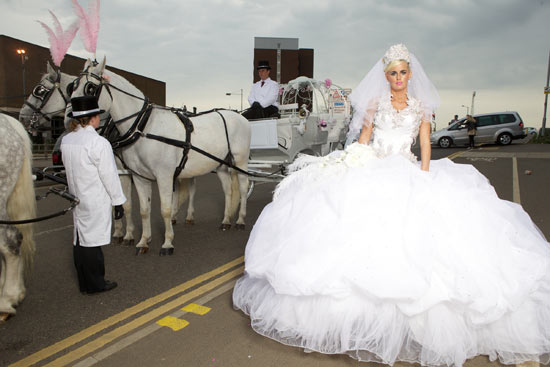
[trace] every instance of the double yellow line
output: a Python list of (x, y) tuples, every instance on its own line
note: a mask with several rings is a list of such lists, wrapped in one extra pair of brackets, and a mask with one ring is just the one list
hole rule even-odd
[[(45, 365), (46, 366), (65, 366), (100, 348), (127, 333), (149, 322), (191, 300), (198, 297), (207, 292), (242, 274), (244, 270), (244, 257), (240, 257), (230, 262), (149, 299), (142, 302), (106, 319), (71, 336), (10, 365), (10, 367), (28, 367), (40, 362), (104, 330), (164, 301), (213, 278), (217, 278), (155, 309), (126, 323), (74, 350), (69, 352)], [(237, 266), (237, 268), (219, 277), (217, 276)]]

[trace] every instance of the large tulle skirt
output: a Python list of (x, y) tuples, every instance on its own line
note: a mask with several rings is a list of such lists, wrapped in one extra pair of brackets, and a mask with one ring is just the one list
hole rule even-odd
[(418, 165), (400, 156), (392, 157), (367, 159), (361, 164), (311, 165), (283, 180), (272, 203), (266, 206), (253, 228), (245, 253), (245, 274), (236, 284), (233, 295), (234, 306), (249, 315), (254, 331), (286, 344), (323, 353), (346, 353), (359, 360), (392, 364), (396, 361), (416, 362), (425, 365), (460, 366), (468, 359), (481, 354), (509, 365), (533, 359), (547, 363), (550, 350), (550, 246), (520, 205), (499, 199), (487, 179), (472, 166), (456, 164), (447, 159), (431, 161), (430, 172), (421, 171)]

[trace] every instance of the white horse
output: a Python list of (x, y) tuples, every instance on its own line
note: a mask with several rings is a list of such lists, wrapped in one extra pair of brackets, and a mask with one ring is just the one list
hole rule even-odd
[[(9, 116), (0, 114), (0, 177), (2, 177), (2, 184), (0, 188), (0, 221), (15, 221), (34, 218), (36, 214), (36, 201), (31, 170), (32, 154), (29, 136), (20, 122)], [(26, 291), (24, 281), (24, 276), (31, 265), (35, 249), (33, 235), (33, 228), (31, 224), (14, 225), (0, 224), (0, 255), (2, 259), (0, 279), (0, 321), (4, 321), (7, 317), (16, 313), (15, 308), (24, 298)]]
[[(70, 88), (76, 77), (59, 71), (47, 63), (47, 73), (43, 75), (40, 82), (33, 89), (20, 112), (19, 120), (27, 126), (40, 130), (51, 128), (51, 120), (55, 117), (68, 119), (65, 116), (66, 107), (70, 102)], [(131, 215), (132, 209), (132, 180), (130, 175), (121, 175), (120, 180), (127, 200), (123, 206), (127, 215), (125, 216), (126, 226), (124, 231), (123, 220), (115, 220), (114, 224), (113, 241), (125, 245), (134, 246), (134, 232), (135, 226)], [(190, 224), (194, 224), (194, 204), (195, 184), (194, 180), (190, 182), (186, 182), (184, 187), (178, 191), (180, 197), (179, 202), (184, 203), (189, 195), (189, 201), (186, 222)], [(172, 221), (175, 223), (179, 207), (173, 209), (173, 217)], [(118, 158), (116, 158), (117, 167), (122, 170), (122, 164)]]
[[(174, 247), (172, 243), (174, 235), (171, 219), (174, 181), (200, 176), (215, 170), (221, 182), (225, 197), (225, 206), (221, 229), (230, 229), (230, 218), (240, 204), (240, 212), (235, 226), (239, 229), (244, 228), (245, 223), (248, 177), (193, 150), (189, 151), (185, 167), (173, 181), (174, 173), (182, 158), (183, 149), (143, 136), (149, 134), (181, 141), (186, 141), (187, 134), (182, 121), (169, 109), (157, 106), (151, 106), (150, 115), (146, 124), (136, 141), (123, 149), (122, 153), (125, 163), (134, 173), (134, 182), (139, 196), (143, 230), (141, 239), (136, 246), (139, 253), (145, 253), (151, 240), (150, 207), (152, 184), (153, 179), (157, 182), (160, 198), (161, 212), (165, 226), (165, 239), (161, 249), (161, 255), (173, 253)], [(121, 135), (132, 134), (131, 129), (137, 113), (148, 106), (143, 93), (125, 79), (105, 69), (105, 58), (101, 64), (93, 63), (88, 60), (73, 90), (72, 97), (86, 95), (96, 95), (101, 109), (109, 111)], [(190, 136), (192, 145), (201, 149), (222, 160), (231, 159), (236, 167), (247, 171), (250, 147), (250, 127), (248, 121), (236, 112), (223, 110), (200, 115), (191, 118), (194, 129)]]

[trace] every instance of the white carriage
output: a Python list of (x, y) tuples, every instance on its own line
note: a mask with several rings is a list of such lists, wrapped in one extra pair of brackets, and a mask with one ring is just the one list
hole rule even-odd
[[(258, 175), (250, 177), (252, 186), (256, 181), (279, 181), (286, 175), (286, 168), (300, 153), (318, 156), (323, 156), (335, 150), (343, 148), (351, 116), (351, 107), (348, 96), (351, 90), (342, 88), (333, 84), (329, 80), (321, 81), (305, 77), (298, 77), (285, 85), (281, 85), (282, 92), (279, 109), (280, 117), (256, 120), (250, 121), (251, 127), (251, 147), (249, 165), (249, 171)], [(266, 175), (267, 171), (272, 174)]]

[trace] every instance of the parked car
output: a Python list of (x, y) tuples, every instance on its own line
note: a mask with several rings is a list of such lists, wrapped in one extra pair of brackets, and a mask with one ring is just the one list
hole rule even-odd
[[(477, 133), (475, 139), (475, 143), (496, 143), (502, 145), (507, 145), (516, 139), (521, 139), (527, 136), (522, 119), (517, 112), (513, 111), (504, 112), (481, 114), (473, 115), (477, 122)], [(432, 133), (430, 139), (432, 145), (437, 145), (443, 148), (447, 148), (453, 145), (467, 145), (469, 141), (464, 117), (456, 122), (447, 127)]]
[(525, 133), (528, 135), (538, 135), (538, 129), (533, 127), (526, 127), (525, 129)]

